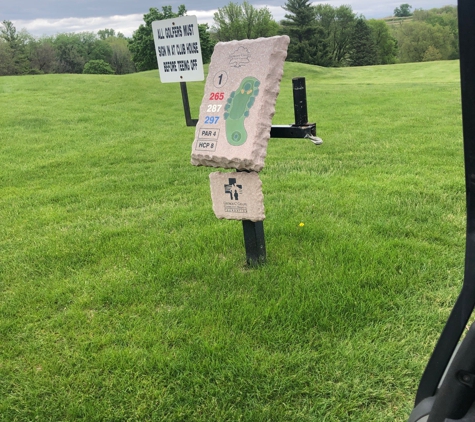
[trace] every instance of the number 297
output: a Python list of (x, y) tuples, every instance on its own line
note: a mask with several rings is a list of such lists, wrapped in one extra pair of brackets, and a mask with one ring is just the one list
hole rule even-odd
[(219, 116), (205, 116), (205, 119), (204, 124), (217, 124), (219, 119)]

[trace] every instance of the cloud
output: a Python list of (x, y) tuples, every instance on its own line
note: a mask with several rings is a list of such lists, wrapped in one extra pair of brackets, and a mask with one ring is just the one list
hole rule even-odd
[[(131, 37), (133, 33), (143, 23), (143, 13), (117, 15), (121, 12), (115, 7), (111, 7), (115, 14), (110, 16), (96, 17), (39, 18), (31, 20), (10, 19), (18, 30), (25, 29), (34, 36), (51, 35), (68, 32), (96, 32), (101, 29), (111, 28), (118, 32), (122, 32), (126, 37)], [(395, 7), (400, 6), (401, 0), (381, 0), (377, 2), (366, 0), (324, 0), (312, 2), (313, 5), (326, 3), (336, 7), (351, 3), (352, 10), (357, 14), (361, 14), (368, 18), (379, 18), (390, 16)], [(278, 0), (267, 0), (250, 1), (256, 7), (267, 7), (277, 22), (281, 21), (287, 12), (279, 5), (271, 5)], [(213, 17), (218, 8), (214, 8), (210, 10), (188, 10), (187, 15), (196, 15), (199, 23), (207, 23), (211, 28), (214, 23)], [(413, 7), (427, 9), (433, 7), (441, 7), (447, 4), (454, 4), (455, 0), (415, 0), (411, 2)], [(207, 0), (207, 7), (216, 7), (216, 1)], [(100, 9), (95, 9), (91, 6), (88, 11), (94, 10), (98, 15), (106, 10)], [(197, 1), (193, 6), (198, 7), (203, 2)], [(60, 0), (49, 0), (53, 3)], [(75, 5), (79, 4), (75, 1), (71, 0)], [(56, 3), (63, 6), (64, 2)], [(30, 0), (20, 0), (25, 3)], [(104, 6), (110, 3), (104, 2)], [(283, 0), (278, 2), (284, 4)]]
[(262, 8), (260, 7), (267, 7), (271, 13), (275, 21), (279, 22), (280, 21), (284, 19), (284, 15), (289, 12), (284, 10), (281, 6), (270, 6), (263, 4), (259, 4), (254, 7)]
[[(110, 28), (122, 33), (127, 37), (131, 37), (134, 31), (142, 24), (144, 24), (143, 18), (143, 14), (133, 14), (129, 15), (118, 15), (107, 17), (73, 18), (51, 19), (17, 20), (12, 21), (15, 26), (18, 30), (24, 29), (32, 35), (37, 37), (54, 35), (59, 33), (82, 32), (96, 32), (101, 29)], [(211, 28), (213, 21), (213, 16), (217, 9), (206, 11), (195, 11), (191, 10), (186, 13), (189, 15), (196, 15), (199, 23), (208, 23)]]
[(127, 36), (131, 36), (134, 31), (143, 23), (143, 14), (104, 17), (78, 18), (46, 19), (37, 19), (29, 21), (18, 20), (12, 21), (17, 29), (25, 29), (31, 34), (35, 36), (50, 35), (54, 35), (58, 33), (79, 32), (96, 32), (101, 29), (112, 28), (117, 32), (121, 32)]
[(213, 17), (215, 12), (219, 11), (217, 9), (213, 9), (213, 10), (202, 11), (192, 10), (187, 11), (187, 15), (193, 16), (193, 15), (197, 16), (198, 23), (201, 24), (207, 23), (208, 24), (210, 28), (214, 23)]

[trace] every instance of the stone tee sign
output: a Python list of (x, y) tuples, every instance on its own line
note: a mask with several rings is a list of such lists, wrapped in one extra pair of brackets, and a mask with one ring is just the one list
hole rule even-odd
[(221, 219), (238, 220), (262, 221), (265, 220), (262, 187), (262, 183), (257, 172), (234, 172), (228, 173), (218, 172), (210, 173), (210, 182), (213, 210), (217, 218)]
[(283, 72), (283, 65), (288, 52), (289, 36), (277, 36), (275, 37), (217, 43), (211, 61), (205, 87), (205, 93), (200, 109), (200, 113), (192, 149), (191, 164), (196, 165), (256, 171), (263, 169), (273, 116), (275, 112), (275, 105)]

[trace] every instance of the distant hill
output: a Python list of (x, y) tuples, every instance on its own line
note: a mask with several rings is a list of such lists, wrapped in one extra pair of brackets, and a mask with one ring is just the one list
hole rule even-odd
[(390, 16), (390, 17), (381, 18), (389, 25), (393, 25), (404, 22), (411, 21), (413, 20), (413, 16), (403, 17)]

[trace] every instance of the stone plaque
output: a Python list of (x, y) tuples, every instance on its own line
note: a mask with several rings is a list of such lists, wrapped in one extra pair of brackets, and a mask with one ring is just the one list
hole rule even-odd
[(245, 170), (260, 171), (264, 164), (273, 116), (289, 42), (289, 36), (277, 36), (275, 37), (217, 43), (214, 50), (205, 87), (205, 93), (200, 109), (200, 113), (192, 149), (191, 164)]
[(220, 172), (210, 173), (210, 181), (213, 210), (218, 219), (262, 221), (265, 220), (262, 187), (262, 183), (257, 172), (230, 172), (226, 173)]

